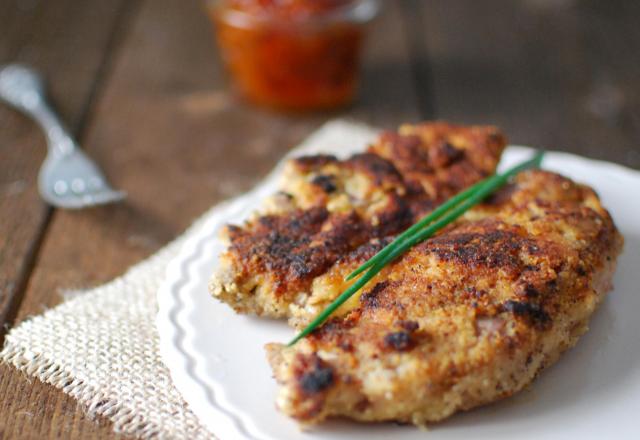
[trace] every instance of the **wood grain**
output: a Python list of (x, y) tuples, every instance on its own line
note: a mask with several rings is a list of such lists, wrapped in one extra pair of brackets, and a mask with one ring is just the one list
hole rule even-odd
[[(60, 0), (34, 3), (15, 0), (1, 0), (0, 5), (2, 12), (0, 47), (0, 64), (11, 62), (26, 63), (41, 71), (47, 77), (51, 91), (51, 97), (72, 132), (79, 134), (83, 126), (83, 118), (90, 106), (106, 62), (105, 51), (113, 41), (113, 29), (121, 12), (122, 1), (107, 2), (87, 1), (80, 4), (71, 0)], [(51, 212), (38, 196), (36, 187), (37, 173), (46, 151), (44, 138), (32, 122), (2, 105), (0, 111), (0, 324), (12, 322)], [(0, 342), (4, 332), (2, 327), (0, 331)]]
[(640, 4), (636, 2), (560, 1), (542, 1), (532, 0), (517, 2), (494, 0), (483, 2), (466, 0), (455, 2), (426, 1), (414, 3), (422, 21), (424, 51), (416, 55), (428, 60), (433, 103), (437, 117), (469, 123), (493, 123), (503, 128), (512, 142), (568, 151), (596, 158), (610, 160), (638, 168), (640, 164), (638, 120), (640, 97), (640, 42), (637, 20)]
[[(0, 5), (0, 64), (16, 61), (29, 64), (42, 72), (48, 80), (51, 92), (51, 97), (62, 117), (75, 135), (81, 135), (85, 118), (98, 91), (102, 74), (108, 67), (108, 55), (117, 42), (115, 33), (127, 12), (122, 10), (125, 1), (87, 1), (59, 0), (43, 2), (27, 2), (15, 0), (1, 0)], [(35, 126), (24, 117), (4, 107), (0, 107), (0, 325), (0, 341), (4, 333), (5, 323), (12, 321), (16, 314), (43, 236), (52, 211), (38, 197), (36, 187), (37, 172), (46, 152), (43, 136)], [(66, 412), (74, 413), (75, 401), (59, 393), (51, 394), (51, 387), (24, 377), (7, 366), (0, 366), (0, 438), (24, 438), (29, 439), (82, 437), (99, 429), (99, 424), (78, 425), (79, 415), (60, 422), (56, 414)], [(42, 420), (52, 420), (44, 431)]]
[(49, 439), (90, 439), (95, 440), (124, 438), (124, 436), (114, 434), (107, 419), (99, 418), (93, 421), (87, 419), (75, 400), (50, 386), (39, 381), (16, 372), (13, 368), (5, 365), (0, 365), (0, 389), (4, 393), (10, 390), (11, 394), (3, 394), (0, 400), (0, 439), (40, 440)]
[[(249, 189), (284, 153), (330, 117), (347, 116), (375, 124), (393, 126), (403, 121), (419, 119), (401, 14), (392, 4), (373, 29), (366, 55), (361, 98), (351, 107), (338, 112), (315, 115), (283, 115), (245, 105), (230, 92), (214, 46), (209, 25), (198, 4), (161, 0), (144, 3), (121, 49), (115, 56), (106, 85), (87, 122), (83, 141), (93, 157), (97, 159), (115, 185), (129, 191), (127, 203), (79, 212), (56, 211), (50, 224), (18, 314), (19, 321), (58, 303), (64, 290), (90, 287), (107, 281), (150, 254), (179, 233), (197, 216), (217, 201)], [(13, 417), (4, 421), (6, 428), (36, 438), (60, 431), (62, 426), (75, 426), (72, 437), (81, 438), (109, 437), (110, 425), (95, 426), (58, 391), (38, 384), (40, 391), (21, 398), (15, 403), (5, 398), (6, 411), (0, 412), (0, 430), (6, 415), (52, 401), (55, 409), (37, 413), (38, 425), (32, 429), (29, 417)], [(24, 395), (25, 379), (18, 373), (2, 370), (6, 375), (0, 384), (0, 395)]]
[[(130, 195), (125, 204), (77, 212), (49, 211), (38, 199), (34, 184), (38, 166), (44, 155), (43, 138), (30, 122), (0, 107), (0, 324), (7, 314), (20, 321), (60, 302), (64, 290), (91, 287), (109, 280), (167, 243), (211, 204), (249, 189), (285, 152), (330, 117), (347, 116), (385, 127), (436, 116), (466, 123), (494, 123), (503, 127), (513, 142), (547, 146), (640, 167), (640, 29), (637, 25), (640, 3), (632, 1), (502, 0), (441, 2), (434, 0), (407, 0), (385, 3), (386, 9), (374, 25), (365, 57), (361, 95), (353, 106), (336, 112), (308, 115), (285, 115), (247, 106), (230, 92), (201, 3), (152, 0), (100, 2), (0, 0), (0, 62), (17, 59), (37, 65), (52, 81), (53, 97), (65, 118), (116, 186), (126, 189)], [(109, 421), (89, 421), (73, 399), (8, 367), (0, 365), (0, 438), (71, 438), (94, 439), (115, 438)]]

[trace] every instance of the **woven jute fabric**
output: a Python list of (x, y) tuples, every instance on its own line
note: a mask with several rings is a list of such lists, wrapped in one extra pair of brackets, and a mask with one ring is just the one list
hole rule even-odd
[[(90, 416), (101, 415), (113, 421), (114, 431), (145, 439), (154, 438), (181, 439), (206, 439), (215, 438), (196, 417), (171, 382), (170, 373), (161, 360), (159, 349), (159, 337), (155, 325), (157, 310), (157, 292), (165, 277), (166, 266), (178, 253), (182, 244), (192, 235), (207, 218), (225, 208), (226, 204), (222, 204), (206, 213), (183, 234), (151, 257), (131, 268), (122, 276), (104, 285), (87, 291), (75, 292), (69, 300), (43, 314), (24, 321), (7, 335), (0, 359), (27, 374), (56, 387), (78, 400)], [(292, 152), (320, 151), (338, 140), (342, 145), (350, 139), (360, 144), (375, 134), (371, 128), (343, 121), (335, 121), (327, 124)]]

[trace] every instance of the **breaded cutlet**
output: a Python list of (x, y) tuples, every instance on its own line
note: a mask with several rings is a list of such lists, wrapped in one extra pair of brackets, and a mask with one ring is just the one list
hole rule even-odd
[[(400, 421), (419, 425), (444, 419), (454, 413), (510, 396), (532, 382), (541, 370), (552, 364), (587, 331), (590, 317), (608, 293), (623, 241), (610, 216), (592, 189), (545, 170), (519, 173), (515, 181), (433, 237), (417, 245), (382, 270), (364, 289), (341, 307), (325, 324), (290, 348), (278, 343), (267, 345), (268, 358), (280, 387), (276, 404), (281, 411), (305, 425), (318, 423), (330, 416), (340, 416), (362, 421)], [(297, 324), (304, 325), (348, 285), (343, 278), (375, 253), (384, 243), (375, 246), (359, 247), (314, 281), (306, 300), (309, 307), (298, 309)]]
[(266, 201), (251, 219), (241, 225), (230, 225), (223, 232), (228, 245), (210, 282), (210, 291), (216, 298), (227, 303), (238, 312), (278, 318), (297, 316), (306, 307), (314, 280), (333, 268), (340, 266), (349, 253), (363, 246), (367, 248), (401, 231), (448, 198), (494, 172), (505, 145), (505, 139), (494, 126), (458, 126), (442, 122), (402, 125), (397, 132), (384, 132), (366, 151), (342, 160), (330, 155), (305, 156), (290, 160), (284, 169), (280, 191)]

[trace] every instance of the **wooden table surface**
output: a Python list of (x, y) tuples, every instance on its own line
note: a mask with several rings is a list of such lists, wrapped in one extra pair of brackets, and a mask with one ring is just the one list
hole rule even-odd
[[(366, 52), (360, 97), (352, 107), (339, 112), (300, 116), (278, 114), (244, 105), (229, 90), (202, 6), (198, 1), (154, 0), (0, 0), (0, 62), (21, 61), (41, 69), (49, 80), (52, 99), (78, 139), (116, 186), (129, 192), (127, 203), (77, 212), (52, 209), (42, 202), (36, 191), (37, 172), (46, 152), (43, 135), (27, 118), (0, 106), (0, 340), (10, 327), (59, 303), (65, 290), (91, 287), (110, 280), (175, 237), (198, 215), (217, 201), (249, 189), (286, 151), (329, 118), (344, 116), (390, 128), (404, 121), (438, 118), (465, 123), (493, 123), (503, 128), (512, 142), (565, 150), (640, 169), (640, 1), (579, 0), (389, 1), (372, 29)], [(88, 420), (74, 400), (52, 387), (30, 379), (6, 366), (0, 366), (0, 438), (59, 438), (92, 439), (117, 437), (106, 420)]]

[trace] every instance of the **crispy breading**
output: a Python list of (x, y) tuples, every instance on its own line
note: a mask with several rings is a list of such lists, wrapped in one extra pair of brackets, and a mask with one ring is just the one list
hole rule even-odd
[(355, 249), (397, 233), (410, 225), (420, 216), (462, 189), (493, 173), (505, 144), (504, 138), (495, 127), (474, 126), (466, 127), (437, 122), (402, 126), (398, 132), (386, 132), (365, 152), (343, 160), (327, 155), (306, 156), (289, 161), (284, 171), (280, 192), (268, 200), (259, 212), (243, 226), (230, 226), (223, 232), (230, 245), (221, 257), (219, 266), (210, 283), (210, 290), (214, 296), (230, 305), (238, 312), (273, 317), (286, 317), (298, 314), (298, 309), (305, 306), (314, 279), (322, 275), (346, 255)]
[[(505, 137), (493, 126), (457, 126), (442, 122), (420, 125), (402, 125), (397, 132), (384, 132), (378, 141), (368, 150), (390, 160), (403, 177), (408, 188), (419, 193), (425, 192), (431, 199), (442, 200), (449, 198), (471, 184), (494, 172), (497, 162), (505, 146)], [(425, 149), (425, 144), (433, 147)]]
[[(514, 182), (434, 237), (418, 245), (389, 265), (321, 327), (291, 348), (278, 344), (267, 345), (268, 357), (280, 386), (277, 403), (280, 410), (304, 424), (313, 424), (332, 416), (344, 416), (361, 421), (398, 421), (419, 424), (440, 420), (460, 411), (512, 395), (531, 382), (542, 369), (551, 364), (586, 331), (589, 318), (611, 288), (611, 280), (623, 239), (593, 190), (551, 172), (531, 171), (519, 174)], [(298, 309), (298, 325), (306, 323), (345, 287), (344, 276), (372, 255), (380, 244), (358, 249), (314, 281), (307, 307)]]

